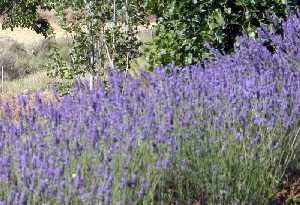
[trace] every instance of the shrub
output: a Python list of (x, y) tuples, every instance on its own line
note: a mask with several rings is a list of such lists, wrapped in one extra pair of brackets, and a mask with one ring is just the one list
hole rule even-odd
[[(31, 74), (42, 70), (46, 65), (48, 61), (49, 55), (50, 50), (48, 44), (49, 44), (48, 40), (44, 40), (37, 45), (33, 46), (32, 51), (26, 48), (21, 44), (14, 41), (7, 43), (3, 42), (2, 48), (0, 52), (1, 57), (0, 58), (0, 69), (2, 65), (4, 69), (4, 80), (12, 80), (22, 78), (29, 74)], [(69, 47), (63, 43), (58, 43), (58, 51), (62, 57), (65, 61), (69, 61), (68, 51)], [(1, 72), (0, 75), (1, 77)]]
[[(267, 204), (273, 193), (273, 185), (281, 179), (293, 158), (299, 144), (300, 104), (300, 71), (294, 62), (299, 59), (299, 29), (300, 19), (294, 14), (282, 27), (287, 28), (282, 36), (263, 32), (258, 32), (261, 38), (257, 40), (244, 36), (236, 54), (224, 56), (219, 55), (217, 60), (211, 60), (202, 64), (206, 67), (215, 69), (203, 69), (202, 65), (189, 66), (180, 69), (174, 66), (157, 68), (153, 73), (142, 72), (138, 80), (112, 69), (108, 74), (109, 84), (108, 88), (99, 81), (96, 88), (91, 90), (87, 84), (76, 80), (71, 94), (50, 102), (42, 100), (38, 93), (31, 96), (16, 96), (11, 104), (3, 103), (3, 116), (0, 121), (0, 200), (10, 204), (119, 204), (188, 204), (195, 203), (218, 204)], [(264, 45), (265, 38), (269, 39), (276, 48), (276, 53), (272, 54)]]
[(287, 5), (292, 9), (299, 4), (295, 1), (288, 1), (288, 4), (282, 3), (285, 1), (271, 0), (256, 1), (248, 0), (239, 0), (235, 1), (231, 0), (210, 1), (204, 0), (184, 0), (178, 1), (176, 0), (168, 1), (146, 0), (146, 4), (149, 11), (157, 16), (157, 25), (155, 31), (156, 35), (151, 46), (146, 50), (148, 61), (153, 65), (166, 64), (174, 62), (177, 65), (181, 66), (187, 64), (194, 64), (210, 55), (204, 43), (208, 43), (222, 51), (229, 52), (233, 50), (236, 37), (241, 35), (244, 32), (251, 36), (255, 35), (256, 28), (261, 25), (272, 25), (271, 16), (277, 15), (281, 21), (287, 17)]
[(0, 66), (3, 66), (4, 70), (4, 78), (7, 80), (11, 80), (19, 77), (24, 75), (29, 72), (28, 71), (28, 67), (26, 65), (26, 58), (28, 54), (27, 53), (24, 46), (15, 42), (5, 46), (3, 50), (1, 51)]

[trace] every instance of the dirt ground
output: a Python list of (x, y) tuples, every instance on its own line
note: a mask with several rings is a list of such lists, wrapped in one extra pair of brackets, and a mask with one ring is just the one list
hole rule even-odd
[[(0, 37), (0, 41), (15, 41), (22, 44), (27, 48), (30, 48), (37, 44), (45, 38), (40, 34), (38, 34), (34, 31), (29, 29), (23, 28), (15, 28), (12, 32), (10, 29), (4, 30), (0, 29)], [(57, 19), (55, 18), (53, 13), (45, 11), (41, 13), (41, 16), (47, 19), (54, 30), (57, 39), (65, 38), (66, 34), (59, 26), (57, 22)], [(0, 27), (1, 29), (1, 21), (0, 23)]]

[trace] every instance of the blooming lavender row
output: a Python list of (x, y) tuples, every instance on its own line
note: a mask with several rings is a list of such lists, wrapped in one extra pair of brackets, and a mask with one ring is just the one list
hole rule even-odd
[[(217, 55), (218, 59), (205, 62), (205, 70), (200, 64), (179, 69), (173, 66), (157, 68), (152, 74), (142, 71), (139, 80), (113, 70), (108, 75), (109, 88), (99, 82), (97, 88), (91, 91), (85, 83), (76, 80), (72, 93), (56, 101), (43, 101), (38, 92), (31, 96), (16, 96), (11, 103), (3, 103), (3, 115), (0, 121), (0, 199), (3, 204), (118, 204), (152, 204), (156, 197), (156, 189), (163, 173), (177, 162), (174, 156), (180, 151), (183, 142), (193, 136), (201, 145), (202, 135), (206, 129), (221, 133), (233, 132), (238, 141), (251, 128), (272, 130), (279, 127), (290, 132), (299, 126), (300, 110), (300, 40), (299, 36), (300, 20), (295, 13), (285, 22), (283, 35), (267, 32), (263, 28), (259, 29), (259, 39), (241, 38), (236, 54), (224, 56)], [(264, 45), (265, 40), (270, 40), (277, 49), (273, 55)], [(257, 133), (248, 139), (249, 144), (257, 144)], [(226, 136), (222, 137), (226, 145)]]

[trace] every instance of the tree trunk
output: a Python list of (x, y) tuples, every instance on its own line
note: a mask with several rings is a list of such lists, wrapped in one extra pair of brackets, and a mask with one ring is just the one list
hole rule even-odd
[(89, 63), (89, 68), (88, 68), (90, 75), (90, 88), (92, 91), (93, 87), (93, 79), (96, 74), (96, 70), (95, 53), (94, 37), (93, 26), (93, 15), (92, 0), (88, 0), (87, 5), (88, 18), (89, 20), (87, 21), (88, 27), (88, 39), (89, 47), (88, 51)]

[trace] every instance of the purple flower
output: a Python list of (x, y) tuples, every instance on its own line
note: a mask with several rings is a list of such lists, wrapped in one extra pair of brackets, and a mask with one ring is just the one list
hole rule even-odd
[(242, 140), (241, 139), (241, 133), (239, 132), (237, 132), (235, 136), (235, 139), (238, 141)]
[(138, 196), (139, 198), (143, 198), (144, 197), (149, 186), (148, 182), (144, 179), (143, 179), (141, 183), (139, 193), (138, 191)]
[(22, 205), (26, 205), (28, 202), (29, 193), (25, 190), (23, 190), (21, 194), (20, 201), (20, 202)]
[[(257, 40), (242, 36), (239, 45), (231, 55), (222, 55), (218, 53), (216, 59), (209, 59), (196, 65), (177, 68), (172, 64), (167, 70), (163, 65), (151, 72), (141, 70), (140, 78), (136, 78), (113, 69), (107, 71), (107, 82), (96, 82), (95, 89), (91, 90), (86, 82), (76, 80), (70, 94), (62, 97), (57, 96), (57, 92), (53, 90), (54, 99), (47, 101), (38, 93), (31, 96), (18, 96), (7, 102), (2, 102), (2, 116), (0, 120), (0, 178), (5, 190), (2, 201), (11, 204), (23, 204), (30, 203), (33, 194), (37, 201), (47, 200), (65, 204), (75, 197), (87, 204), (133, 203), (145, 197), (153, 184), (153, 174), (161, 174), (167, 170), (177, 172), (174, 168), (190, 169), (189, 160), (208, 157), (220, 153), (226, 158), (228, 149), (232, 146), (239, 148), (239, 142), (248, 135), (250, 151), (259, 152), (260, 145), (265, 141), (263, 134), (276, 133), (286, 133), (285, 139), (276, 134), (275, 142), (265, 147), (279, 151), (282, 141), (290, 137), (299, 123), (300, 111), (300, 72), (299, 68), (300, 58), (300, 19), (295, 15), (290, 15), (286, 22), (281, 23), (284, 29), (282, 35), (278, 35), (274, 32), (269, 32), (264, 28), (259, 28)], [(214, 160), (209, 160), (209, 165), (203, 168), (209, 173), (219, 173), (223, 171)], [(263, 45), (267, 40), (276, 47), (276, 52), (272, 53)], [(235, 163), (235, 159), (228, 162)]]
[(257, 133), (256, 137), (251, 139), (251, 143), (250, 141), (251, 145), (256, 145), (261, 138), (261, 134), (259, 133)]
[(76, 174), (76, 187), (79, 191), (80, 190), (83, 188), (83, 181), (81, 173), (81, 168), (80, 164), (77, 165)]
[(38, 192), (41, 194), (43, 194), (46, 190), (48, 186), (48, 180), (46, 179), (42, 179), (39, 184), (39, 188)]

